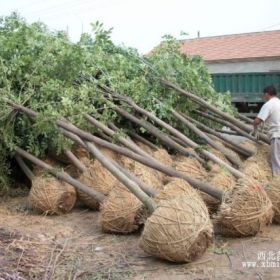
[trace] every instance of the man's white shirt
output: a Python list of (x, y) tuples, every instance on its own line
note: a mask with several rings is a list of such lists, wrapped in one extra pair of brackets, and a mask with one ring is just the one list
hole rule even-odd
[(279, 98), (275, 97), (273, 97), (263, 105), (257, 117), (263, 121), (268, 125), (268, 131), (270, 139), (276, 138), (280, 138), (280, 102)]

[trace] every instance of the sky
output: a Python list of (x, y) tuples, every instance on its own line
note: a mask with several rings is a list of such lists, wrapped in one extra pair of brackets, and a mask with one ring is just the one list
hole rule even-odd
[[(106, 28), (113, 28), (112, 38), (115, 43), (137, 48), (140, 53), (147, 53), (155, 46), (159, 44), (163, 35), (170, 34), (179, 39), (196, 38), (199, 30), (201, 37), (239, 33), (252, 32), (280, 29), (280, 0), (0, 0), (0, 16), (8, 15), (15, 10), (29, 22), (40, 21), (46, 23), (52, 30), (66, 30), (73, 41), (77, 41), (82, 32), (91, 32), (90, 23), (98, 21), (103, 22)], [(180, 36), (181, 31), (189, 34)]]

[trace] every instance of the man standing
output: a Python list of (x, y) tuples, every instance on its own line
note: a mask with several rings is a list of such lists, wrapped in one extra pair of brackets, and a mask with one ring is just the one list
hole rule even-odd
[(262, 122), (266, 122), (268, 126), (268, 132), (271, 143), (271, 159), (272, 171), (274, 176), (280, 175), (280, 101), (277, 95), (276, 90), (274, 86), (268, 86), (263, 89), (264, 97), (266, 103), (262, 107), (259, 113), (254, 122), (254, 129), (256, 132), (258, 127)]

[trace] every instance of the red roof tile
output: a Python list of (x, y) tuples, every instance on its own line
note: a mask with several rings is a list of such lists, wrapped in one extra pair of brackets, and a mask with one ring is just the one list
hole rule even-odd
[(219, 36), (196, 38), (183, 41), (182, 50), (185, 53), (189, 55), (200, 55), (207, 61), (234, 60), (244, 60), (280, 57), (280, 30), (275, 31), (271, 31), (239, 34)]

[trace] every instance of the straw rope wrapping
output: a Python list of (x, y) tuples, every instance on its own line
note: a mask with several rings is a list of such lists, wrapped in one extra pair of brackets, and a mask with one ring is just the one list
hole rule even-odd
[(76, 192), (74, 188), (70, 185), (64, 182), (60, 181), (53, 177), (46, 177), (41, 175), (35, 177), (32, 181), (32, 187), (29, 194), (29, 201), (34, 209), (41, 213), (50, 214), (50, 215), (55, 214), (62, 214), (70, 212), (74, 205), (76, 201)]
[(196, 179), (204, 179), (207, 175), (207, 173), (203, 166), (196, 159), (192, 157), (179, 156), (174, 160), (174, 164), (173, 166), (176, 170), (186, 174), (188, 176), (190, 176)]
[[(159, 149), (153, 153), (153, 157), (165, 165), (173, 167), (173, 160), (171, 155), (164, 149)], [(169, 176), (160, 172), (158, 172), (159, 175), (163, 184), (165, 184), (171, 181), (172, 177)]]
[(133, 173), (143, 182), (149, 186), (156, 190), (161, 190), (163, 186), (162, 179), (161, 181), (161, 176), (160, 172), (157, 171), (142, 164), (138, 162), (135, 162), (135, 168)]
[(275, 177), (266, 185), (265, 190), (271, 201), (273, 206), (274, 213), (273, 222), (279, 224), (280, 224), (280, 176), (276, 176), (278, 177)]
[[(233, 157), (238, 161), (239, 161), (240, 165), (242, 164), (241, 158), (240, 157), (238, 153), (229, 148), (225, 145), (224, 144), (223, 142), (219, 140), (214, 136), (213, 137), (213, 141), (224, 149)], [(223, 158), (226, 158), (224, 155)]]
[(116, 233), (127, 234), (136, 231), (146, 218), (143, 218), (143, 215), (146, 216), (146, 212), (143, 210), (143, 206), (139, 199), (137, 198), (120, 183), (118, 182), (101, 206), (100, 223), (103, 231), (109, 233)]
[(163, 184), (161, 180), (161, 173), (140, 163), (133, 160), (129, 158), (122, 156), (121, 156), (119, 160), (120, 164), (136, 176), (143, 182), (147, 185), (154, 189), (158, 190), (162, 189)]
[(172, 166), (173, 162), (172, 156), (164, 149), (159, 149), (153, 153), (153, 157), (158, 160), (164, 164), (168, 166)]
[(190, 262), (201, 256), (212, 242), (212, 235), (213, 229), (207, 208), (197, 191), (191, 188), (186, 188), (186, 193), (180, 191), (180, 195), (173, 199), (169, 200), (161, 200), (158, 207), (150, 217), (146, 221), (144, 230), (141, 237), (139, 245), (148, 254), (167, 260), (174, 262)]
[(84, 147), (79, 146), (77, 147), (75, 147), (73, 151), (73, 152), (76, 156), (77, 157), (80, 159), (85, 158), (89, 158), (90, 155), (89, 155), (88, 151), (83, 148)]
[[(208, 176), (207, 181), (213, 186), (223, 191), (227, 191), (231, 189), (235, 186), (236, 181), (234, 177), (230, 173), (225, 170), (224, 170), (217, 165), (211, 171)], [(207, 206), (210, 213), (211, 214), (215, 213), (218, 209), (220, 202), (216, 199), (206, 193), (200, 192), (201, 195), (203, 199)]]
[[(80, 174), (79, 179), (80, 181), (89, 187), (105, 195), (108, 195), (117, 181), (117, 179), (105, 168), (104, 168), (100, 162), (96, 160), (94, 162), (87, 157), (81, 157), (80, 159), (87, 167), (86, 171)], [(100, 205), (98, 201), (97, 201), (92, 197), (78, 190), (78, 198), (88, 207), (93, 210), (99, 210)], [(101, 151), (109, 157), (114, 159), (118, 156), (114, 153), (107, 149), (101, 149)]]
[[(221, 152), (217, 150), (212, 148), (213, 147), (208, 147), (210, 148), (206, 149), (218, 158), (225, 162), (226, 163), (230, 165), (231, 165), (231, 164)], [(216, 170), (217, 166), (217, 163), (214, 162), (210, 160), (208, 161), (208, 165), (209, 165), (211, 170)]]
[(240, 146), (241, 146), (250, 150), (254, 152), (252, 153), (255, 154), (257, 153), (257, 145), (252, 142), (253, 141), (248, 140), (244, 140), (240, 142)]
[(146, 152), (151, 154), (152, 152), (153, 154), (154, 150), (152, 148), (145, 144), (139, 141), (135, 141), (135, 142), (140, 148)]
[(262, 186), (255, 181), (251, 180), (239, 180), (236, 186), (229, 191), (225, 192), (223, 200), (215, 219), (215, 223), (218, 227), (220, 233), (226, 236), (234, 237), (253, 236), (264, 229), (267, 225), (271, 223), (273, 215), (272, 204)]
[(190, 196), (193, 190), (189, 183), (181, 179), (177, 178), (172, 178), (172, 179), (169, 183), (165, 185), (163, 189), (157, 193), (154, 199), (156, 203), (160, 203), (160, 201), (165, 200), (170, 200), (180, 196), (185, 195)]
[(259, 145), (258, 148), (257, 153), (253, 156), (246, 160), (243, 165), (242, 168), (243, 173), (249, 177), (258, 181), (265, 184), (266, 183), (272, 179), (272, 173), (271, 166), (269, 161), (270, 153), (270, 146), (268, 145)]

